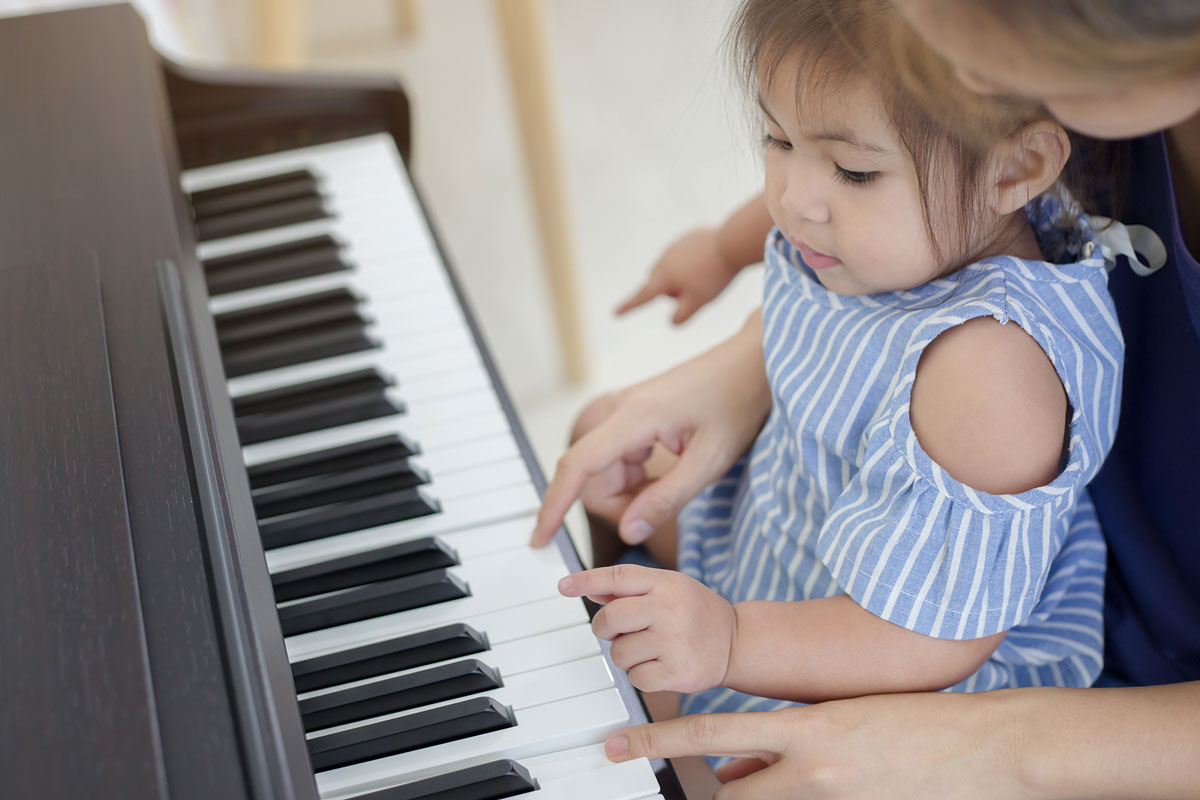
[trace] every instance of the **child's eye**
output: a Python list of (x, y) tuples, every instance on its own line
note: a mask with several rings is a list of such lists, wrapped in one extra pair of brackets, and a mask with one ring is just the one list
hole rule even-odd
[(837, 178), (842, 181), (847, 183), (859, 185), (865, 185), (874, 181), (878, 176), (878, 172), (863, 171), (863, 172), (848, 170), (839, 165), (835, 165)]
[(792, 146), (790, 142), (774, 137), (769, 132), (763, 135), (763, 143), (766, 148), (778, 148), (782, 150), (791, 150)]

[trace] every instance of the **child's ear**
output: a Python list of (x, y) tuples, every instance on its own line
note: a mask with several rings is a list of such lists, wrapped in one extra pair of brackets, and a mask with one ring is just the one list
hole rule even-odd
[(992, 174), (994, 178), (989, 189), (989, 206), (997, 214), (1007, 214), (1017, 211), (1035, 197), (1050, 188), (1059, 177), (1071, 153), (1071, 145), (1066, 131), (1058, 124), (1048, 120), (1041, 120), (1030, 124), (1008, 137), (995, 148), (992, 155)]

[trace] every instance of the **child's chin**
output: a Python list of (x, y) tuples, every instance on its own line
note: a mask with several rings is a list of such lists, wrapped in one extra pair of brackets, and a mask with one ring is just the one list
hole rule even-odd
[(847, 296), (854, 296), (875, 293), (873, 290), (852, 279), (841, 267), (816, 272), (816, 276), (824, 288), (834, 293)]

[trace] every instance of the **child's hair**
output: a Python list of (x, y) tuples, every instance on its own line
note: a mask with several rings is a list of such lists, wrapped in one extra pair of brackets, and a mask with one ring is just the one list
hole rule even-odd
[[(978, 95), (959, 85), (947, 63), (924, 48), (899, 20), (889, 0), (744, 0), (730, 30), (729, 41), (741, 78), (752, 98), (760, 87), (768, 87), (785, 65), (798, 75), (796, 104), (799, 112), (835, 97), (837, 88), (862, 84), (876, 87), (890, 119), (915, 166), (926, 226), (937, 255), (947, 262), (962, 263), (969, 259), (974, 223), (985, 215), (986, 198), (982, 190), (987, 155), (993, 146), (1031, 122), (1052, 118), (1042, 105), (1020, 99)], [(946, 94), (934, 108), (914, 94), (914, 83), (943, 87)], [(898, 61), (906, 61), (916, 77), (895, 68)], [(942, 234), (935, 229), (934, 219), (945, 221)], [(908, 58), (916, 47), (923, 50), (920, 58)]]

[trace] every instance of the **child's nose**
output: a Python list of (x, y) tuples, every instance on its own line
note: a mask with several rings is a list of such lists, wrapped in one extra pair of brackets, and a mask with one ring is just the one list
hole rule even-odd
[(818, 192), (814, 190), (812, 178), (798, 177), (789, 181), (781, 202), (784, 211), (795, 219), (808, 222), (823, 223), (828, 222), (830, 216), (828, 206)]

